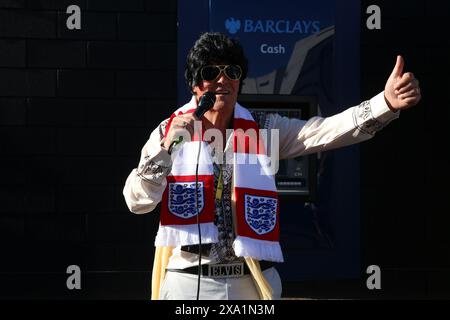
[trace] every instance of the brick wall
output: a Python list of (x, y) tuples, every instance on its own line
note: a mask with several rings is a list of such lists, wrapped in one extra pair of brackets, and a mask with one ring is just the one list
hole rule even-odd
[[(137, 164), (140, 150), (154, 127), (173, 109), (176, 99), (176, 1), (158, 0), (0, 0), (0, 200), (0, 250), (2, 254), (0, 270), (0, 297), (50, 297), (59, 298), (82, 297), (126, 297), (143, 299), (149, 296), (156, 216), (150, 215), (136, 217), (129, 213), (121, 193), (127, 175)], [(73, 264), (80, 265), (82, 272), (82, 291), (69, 291), (66, 287), (66, 267)], [(81, 30), (68, 30), (66, 8), (74, 3), (81, 8)]]
[(362, 96), (368, 97), (376, 93), (384, 84), (395, 63), (396, 54), (402, 54), (405, 59), (405, 71), (412, 71), (420, 81), (424, 99), (418, 106), (401, 114), (400, 118), (361, 147), (363, 235), (365, 265), (378, 264), (382, 271), (382, 291), (369, 293), (368, 297), (403, 298), (450, 298), (450, 237), (447, 227), (450, 223), (447, 185), (449, 180), (448, 157), (444, 153), (448, 146), (447, 135), (450, 99), (447, 93), (449, 86), (450, 39), (447, 34), (450, 15), (450, 5), (443, 1), (403, 1), (362, 1), (363, 16), (367, 16), (364, 9), (371, 4), (379, 5), (382, 12), (382, 29), (372, 31), (365, 28), (365, 20), (362, 21), (361, 62)]
[[(297, 283), (286, 283), (283, 290), (295, 296), (320, 298), (405, 299), (450, 299), (450, 234), (447, 229), (450, 223), (448, 195), (450, 176), (448, 150), (448, 124), (450, 99), (448, 93), (450, 86), (450, 41), (448, 23), (450, 16), (450, 3), (442, 1), (424, 0), (412, 1), (362, 0), (361, 8), (361, 98), (366, 99), (378, 93), (383, 88), (395, 64), (396, 55), (401, 54), (405, 60), (405, 72), (412, 71), (420, 81), (423, 98), (419, 105), (401, 113), (400, 118), (378, 133), (375, 138), (361, 144), (361, 233), (362, 255), (360, 279), (314, 280)], [(366, 267), (377, 264), (381, 270), (381, 290), (368, 290), (366, 286)], [(381, 30), (366, 29), (367, 9), (369, 5), (378, 5), (381, 10)]]

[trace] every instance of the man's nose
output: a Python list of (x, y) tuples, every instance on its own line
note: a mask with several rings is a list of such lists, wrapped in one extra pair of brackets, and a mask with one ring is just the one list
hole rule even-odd
[(216, 82), (221, 83), (223, 83), (228, 80), (228, 79), (225, 75), (223, 71), (220, 72), (222, 73), (220, 73), (218, 78), (217, 78)]

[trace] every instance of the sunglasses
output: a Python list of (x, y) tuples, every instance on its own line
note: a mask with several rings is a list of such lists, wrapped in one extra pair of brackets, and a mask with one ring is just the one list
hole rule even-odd
[(204, 80), (209, 81), (213, 81), (219, 78), (219, 77), (222, 71), (226, 77), (231, 80), (238, 80), (241, 78), (242, 74), (242, 70), (240, 66), (238, 65), (209, 65), (202, 67), (200, 70), (201, 78)]

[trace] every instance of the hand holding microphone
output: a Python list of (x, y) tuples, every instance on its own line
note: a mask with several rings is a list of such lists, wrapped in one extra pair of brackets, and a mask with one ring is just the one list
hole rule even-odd
[(175, 146), (181, 144), (183, 140), (183, 136), (189, 133), (191, 137), (194, 135), (194, 122), (200, 120), (203, 115), (210, 109), (214, 106), (215, 100), (216, 100), (215, 93), (208, 91), (201, 96), (197, 107), (194, 113), (184, 114), (173, 118), (169, 131), (164, 142), (164, 148), (169, 151), (169, 155)]

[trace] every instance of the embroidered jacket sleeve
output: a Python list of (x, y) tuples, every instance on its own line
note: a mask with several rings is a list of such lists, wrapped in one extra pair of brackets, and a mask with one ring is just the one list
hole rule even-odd
[(333, 149), (353, 144), (367, 140), (374, 136), (377, 131), (381, 129), (391, 121), (398, 118), (400, 112), (393, 113), (387, 105), (384, 98), (384, 92), (382, 92), (371, 99), (363, 102), (359, 105), (349, 108), (338, 114), (328, 117), (314, 117), (308, 120), (290, 119), (274, 114), (267, 118), (265, 127), (269, 129), (279, 129), (279, 159), (296, 157), (302, 155)]
[(172, 162), (171, 157), (166, 150), (161, 147), (161, 143), (168, 120), (166, 119), (152, 132), (149, 139), (142, 149), (140, 160), (138, 167), (132, 170), (127, 179), (123, 190), (123, 194), (128, 207), (131, 212), (139, 214), (151, 212), (157, 205), (161, 201), (162, 195), (166, 186), (166, 176), (170, 173)]

